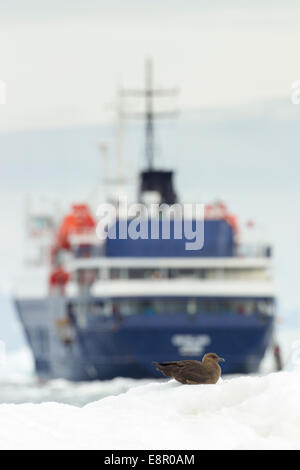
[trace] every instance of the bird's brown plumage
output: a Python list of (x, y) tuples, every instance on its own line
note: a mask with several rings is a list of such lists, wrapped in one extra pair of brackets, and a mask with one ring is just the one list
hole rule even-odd
[(215, 384), (221, 376), (221, 369), (218, 363), (220, 361), (224, 361), (224, 359), (219, 357), (216, 353), (208, 353), (203, 356), (202, 361), (192, 360), (185, 360), (159, 363), (153, 362), (154, 366), (167, 377), (171, 377), (183, 384)]

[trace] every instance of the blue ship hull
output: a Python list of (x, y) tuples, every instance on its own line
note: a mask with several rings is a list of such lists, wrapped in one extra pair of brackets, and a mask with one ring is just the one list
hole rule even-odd
[(152, 361), (164, 361), (190, 359), (201, 359), (206, 352), (214, 351), (224, 357), (226, 361), (222, 366), (223, 373), (227, 374), (256, 372), (265, 353), (272, 340), (272, 336), (274, 320), (272, 316), (252, 315), (239, 315), (235, 313), (209, 314), (178, 314), (132, 315), (125, 318), (97, 316), (92, 314), (81, 299), (82, 306), (81, 313), (68, 327), (58, 326), (61, 319), (66, 318), (66, 299), (62, 297), (41, 299), (16, 300), (17, 309), (35, 359), (36, 372), (41, 379), (63, 378), (76, 381), (85, 380), (105, 380), (120, 376), (135, 378), (155, 378), (163, 376), (152, 366)]

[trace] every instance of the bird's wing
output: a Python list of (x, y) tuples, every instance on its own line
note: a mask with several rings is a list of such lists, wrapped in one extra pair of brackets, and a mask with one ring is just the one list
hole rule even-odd
[(193, 367), (201, 365), (200, 361), (192, 360), (181, 360), (183, 361), (179, 361), (159, 362), (152, 362), (153, 365), (157, 367), (159, 367), (158, 366), (162, 368), (171, 367), (174, 369), (184, 369), (187, 367)]
[(156, 365), (159, 364), (161, 366), (172, 366), (181, 367), (185, 364), (182, 363), (189, 362), (191, 361), (170, 361), (168, 362), (163, 362), (157, 363), (158, 362), (153, 363), (155, 362), (152, 363)]
[(196, 368), (195, 366), (195, 362), (191, 361), (188, 361), (191, 363), (186, 363), (184, 367), (184, 378), (188, 381), (198, 383), (205, 383), (211, 381), (212, 377), (210, 372), (203, 364), (199, 363), (198, 362)]

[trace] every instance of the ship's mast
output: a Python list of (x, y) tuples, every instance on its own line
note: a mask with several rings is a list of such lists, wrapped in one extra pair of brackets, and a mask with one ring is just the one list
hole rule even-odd
[(145, 120), (145, 153), (148, 170), (153, 170), (154, 166), (154, 151), (155, 147), (154, 128), (154, 119), (164, 117), (172, 117), (177, 111), (164, 111), (154, 112), (154, 97), (173, 96), (179, 92), (175, 89), (166, 90), (160, 89), (155, 89), (153, 83), (154, 83), (153, 76), (153, 68), (152, 59), (147, 58), (145, 64), (145, 88), (140, 90), (121, 90), (121, 96), (141, 97), (145, 97), (145, 111), (142, 113), (125, 113), (125, 116), (129, 118), (141, 118)]
[(148, 163), (148, 168), (151, 169), (153, 168), (154, 158), (154, 130), (153, 107), (153, 79), (152, 60), (148, 59), (145, 65), (146, 70), (145, 79), (145, 86), (146, 108), (146, 115), (145, 150), (146, 160)]

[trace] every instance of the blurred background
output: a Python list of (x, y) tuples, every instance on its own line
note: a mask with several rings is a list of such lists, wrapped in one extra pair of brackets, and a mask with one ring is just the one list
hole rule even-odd
[[(44, 202), (55, 200), (62, 212), (74, 201), (89, 200), (102, 183), (104, 169), (98, 144), (106, 144), (109, 157), (113, 158), (115, 95), (119, 87), (139, 88), (144, 81), (145, 57), (153, 57), (154, 79), (157, 86), (176, 87), (180, 90), (175, 103), (180, 112), (175, 120), (162, 120), (156, 127), (156, 161), (163, 167), (173, 167), (176, 172), (176, 185), (181, 200), (188, 202), (223, 199), (244, 225), (251, 220), (263, 238), (270, 241), (274, 250), (274, 265), (278, 296), (278, 335), (287, 361), (294, 341), (300, 337), (300, 301), (298, 292), (300, 256), (299, 186), (300, 106), (291, 103), (292, 84), (300, 77), (300, 63), (298, 59), (300, 6), (298, 1), (240, 1), (163, 0), (126, 0), (66, 0), (62, 2), (55, 0), (2, 0), (0, 4), (0, 79), (7, 83), (7, 102), (0, 106), (1, 183), (0, 188), (0, 339), (5, 343), (7, 360), (0, 368), (2, 384), (1, 401), (41, 400), (41, 390), (32, 386), (27, 397), (24, 383), (18, 396), (12, 395), (16, 379), (32, 380), (32, 360), (11, 300), (14, 283), (20, 270), (24, 253), (24, 208), (29, 196)], [(125, 123), (123, 151), (128, 177), (134, 177), (144, 164), (144, 129), (142, 123), (132, 120)], [(59, 398), (62, 389), (74, 396), (83, 385), (69, 386), (60, 381), (43, 389), (46, 397)], [(108, 385), (101, 384), (103, 394), (125, 390), (129, 383), (119, 379)], [(82, 396), (89, 396), (84, 388)]]

